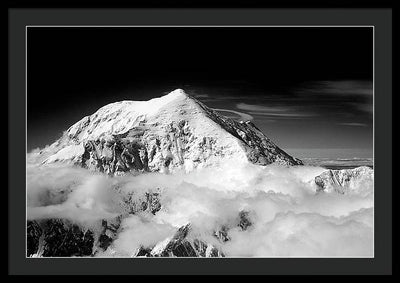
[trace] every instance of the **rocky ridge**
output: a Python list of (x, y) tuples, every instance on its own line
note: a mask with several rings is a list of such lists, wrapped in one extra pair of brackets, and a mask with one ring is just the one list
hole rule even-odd
[(365, 187), (359, 184), (364, 183), (366, 185), (373, 185), (374, 171), (373, 169), (367, 166), (361, 166), (353, 169), (348, 169), (334, 170), (330, 169), (315, 177), (314, 182), (318, 187), (317, 192), (335, 192), (341, 194), (347, 194), (355, 192), (355, 188), (361, 188)]
[[(89, 229), (85, 229), (76, 224), (64, 219), (53, 219), (33, 220), (27, 221), (27, 257), (69, 257), (73, 256), (88, 257), (97, 256), (108, 249), (109, 253), (113, 253), (112, 242), (116, 239), (120, 229), (121, 220), (124, 217), (120, 216), (110, 221), (102, 220), (97, 227)], [(224, 253), (217, 247), (191, 234), (191, 226), (189, 222), (188, 224), (182, 226), (171, 236), (150, 247), (140, 247), (136, 251), (132, 251), (131, 257), (225, 257)], [(230, 228), (239, 227), (243, 232), (252, 225), (247, 212), (241, 211), (235, 224), (231, 227), (225, 226), (221, 226), (220, 230), (214, 232), (214, 236), (221, 244), (230, 240), (228, 233)]]

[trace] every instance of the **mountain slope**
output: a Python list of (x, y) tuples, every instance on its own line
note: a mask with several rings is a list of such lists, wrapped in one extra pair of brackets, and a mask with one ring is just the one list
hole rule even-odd
[(117, 175), (132, 171), (153, 171), (168, 172), (180, 168), (190, 171), (196, 168), (216, 165), (222, 160), (228, 158), (235, 162), (249, 162), (261, 165), (266, 165), (274, 162), (285, 165), (302, 165), (301, 161), (290, 156), (278, 147), (250, 122), (238, 122), (219, 114), (194, 98), (189, 96), (180, 88), (167, 95), (147, 101), (123, 101), (110, 104), (101, 108), (95, 113), (82, 119), (68, 129), (60, 139), (39, 153), (42, 163), (65, 162), (71, 162), (92, 170), (103, 172), (112, 175)]

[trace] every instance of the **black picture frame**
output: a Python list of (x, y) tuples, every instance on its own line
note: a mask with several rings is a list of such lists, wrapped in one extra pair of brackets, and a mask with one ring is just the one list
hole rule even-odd
[[(313, 3), (309, 2), (301, 9), (295, 5), (283, 8), (275, 1), (268, 7), (257, 4), (245, 7), (243, 3), (238, 2), (229, 7), (221, 4), (210, 8), (207, 4), (187, 5), (179, 9), (177, 1), (172, 1), (170, 8), (165, 9), (165, 2), (155, 1), (146, 4), (142, 2), (133, 7), (119, 2), (112, 8), (110, 3), (101, 2), (98, 6), (87, 6), (77, 8), (73, 2), (65, 2), (56, 8), (44, 0), (35, 7), (22, 0), (8, 6), (8, 166), (9, 172), (8, 193), (8, 272), (12, 275), (63, 275), (168, 275), (172, 274), (193, 275), (328, 275), (332, 274), (351, 275), (389, 275), (393, 273), (393, 216), (392, 211), (395, 192), (392, 185), (392, 130), (393, 84), (392, 79), (393, 45), (393, 8), (383, 1), (380, 6), (370, 4), (363, 7), (349, 7), (336, 6), (311, 8)], [(53, 259), (49, 258), (35, 259), (26, 258), (25, 243), (25, 179), (21, 177), (21, 172), (25, 172), (26, 113), (25, 90), (25, 33), (27, 25), (95, 25), (270, 25), (374, 25), (375, 35), (375, 155), (375, 184), (379, 184), (379, 190), (375, 191), (375, 247), (374, 258), (260, 258), (186, 259), (182, 258), (166, 259), (107, 259), (93, 258)]]

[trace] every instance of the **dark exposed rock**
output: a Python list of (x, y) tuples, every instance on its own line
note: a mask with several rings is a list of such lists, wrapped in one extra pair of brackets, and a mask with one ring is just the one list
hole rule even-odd
[(190, 224), (180, 227), (170, 241), (161, 249), (156, 245), (150, 254), (156, 257), (223, 257), (224, 255), (214, 247), (198, 239), (190, 240), (187, 237), (190, 231)]
[(180, 227), (173, 237), (168, 243), (165, 247), (164, 250), (157, 256), (165, 256), (174, 255), (175, 250), (178, 254), (180, 255), (178, 256), (185, 256), (185, 254), (189, 254), (193, 251), (190, 250), (186, 252), (186, 247), (188, 246), (183, 243), (190, 229), (190, 224)]
[(93, 234), (90, 230), (84, 231), (80, 227), (65, 220), (56, 219), (45, 220), (41, 225), (43, 227), (44, 239), (43, 251), (42, 255), (45, 257), (59, 257), (82, 256), (91, 256), (94, 241)]
[(159, 197), (159, 193), (146, 193), (146, 208), (143, 210), (147, 210), (149, 211), (154, 215), (161, 209), (161, 205)]
[(193, 248), (191, 244), (186, 240), (184, 240), (179, 243), (180, 244), (175, 244), (171, 251), (172, 254), (177, 257), (195, 257), (197, 256), (196, 252)]
[[(252, 223), (249, 216), (249, 212), (247, 211), (240, 211), (238, 217), (236, 224), (239, 227), (244, 231), (248, 229), (252, 224)], [(230, 228), (233, 228), (230, 226), (226, 225), (222, 225), (220, 229), (214, 232), (214, 236), (223, 243), (231, 240), (231, 239), (228, 233)]]
[(207, 248), (208, 245), (204, 242), (199, 240), (200, 239), (195, 239), (193, 242), (193, 247), (196, 251), (199, 256), (204, 257), (206, 256), (206, 252)]
[(245, 211), (240, 211), (239, 216), (239, 222), (238, 226), (243, 230), (247, 230), (248, 227), (252, 225), (252, 221), (251, 223), (249, 216), (249, 212)]
[(99, 246), (102, 250), (106, 250), (111, 244), (113, 240), (112, 238), (105, 234), (101, 234), (99, 237), (98, 242), (99, 240)]
[(326, 185), (324, 179), (320, 176), (316, 176), (314, 180), (315, 184), (318, 186), (317, 191), (317, 192), (322, 191), (326, 188)]
[(216, 231), (214, 234), (216, 238), (223, 242), (229, 241), (230, 239), (229, 234), (228, 236), (228, 232), (229, 228), (226, 226), (222, 226), (220, 230)]
[(97, 243), (95, 243), (95, 246), (100, 248), (100, 249), (104, 251), (110, 246), (113, 241), (117, 236), (118, 230), (122, 219), (120, 215), (111, 221), (109, 220), (102, 220), (102, 230), (97, 240)]
[(149, 171), (148, 164), (148, 153), (146, 147), (138, 142), (133, 141), (128, 139), (124, 139), (124, 136), (121, 135), (115, 136), (113, 141), (97, 140), (88, 140), (84, 145), (84, 152), (82, 156), (81, 166), (88, 169), (105, 173), (109, 175), (117, 175), (126, 172), (133, 172), (135, 171), (140, 172)]
[(151, 250), (150, 248), (146, 248), (140, 247), (136, 255), (134, 256), (137, 257), (151, 257)]
[(58, 219), (48, 219), (50, 220), (30, 221), (27, 222), (27, 255), (30, 256), (35, 255), (47, 257), (59, 257), (82, 256), (89, 256), (92, 254), (93, 242), (93, 234), (90, 230), (85, 231), (80, 227), (66, 220)]
[(40, 226), (37, 221), (27, 221), (27, 256), (30, 256), (34, 254), (38, 251), (40, 238), (42, 236), (43, 232)]
[(149, 212), (155, 215), (162, 208), (160, 200), (160, 193), (158, 188), (156, 192), (147, 192), (142, 196), (137, 196), (135, 192), (131, 192), (127, 194), (124, 194), (123, 199), (125, 210), (127, 214), (135, 214), (139, 212)]
[(198, 239), (195, 239), (193, 242), (193, 247), (196, 252), (198, 257), (224, 257), (225, 255), (223, 253), (213, 246), (205, 242)]

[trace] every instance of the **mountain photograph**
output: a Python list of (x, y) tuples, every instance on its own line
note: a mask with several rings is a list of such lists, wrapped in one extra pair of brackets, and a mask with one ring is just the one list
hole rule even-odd
[(27, 27), (27, 44), (26, 239), (26, 258), (57, 257), (126, 258), (171, 257), (213, 258), (218, 257), (244, 258), (265, 257), (374, 257), (374, 146), (373, 29), (369, 27), (321, 27), (225, 26), (69, 27)]

